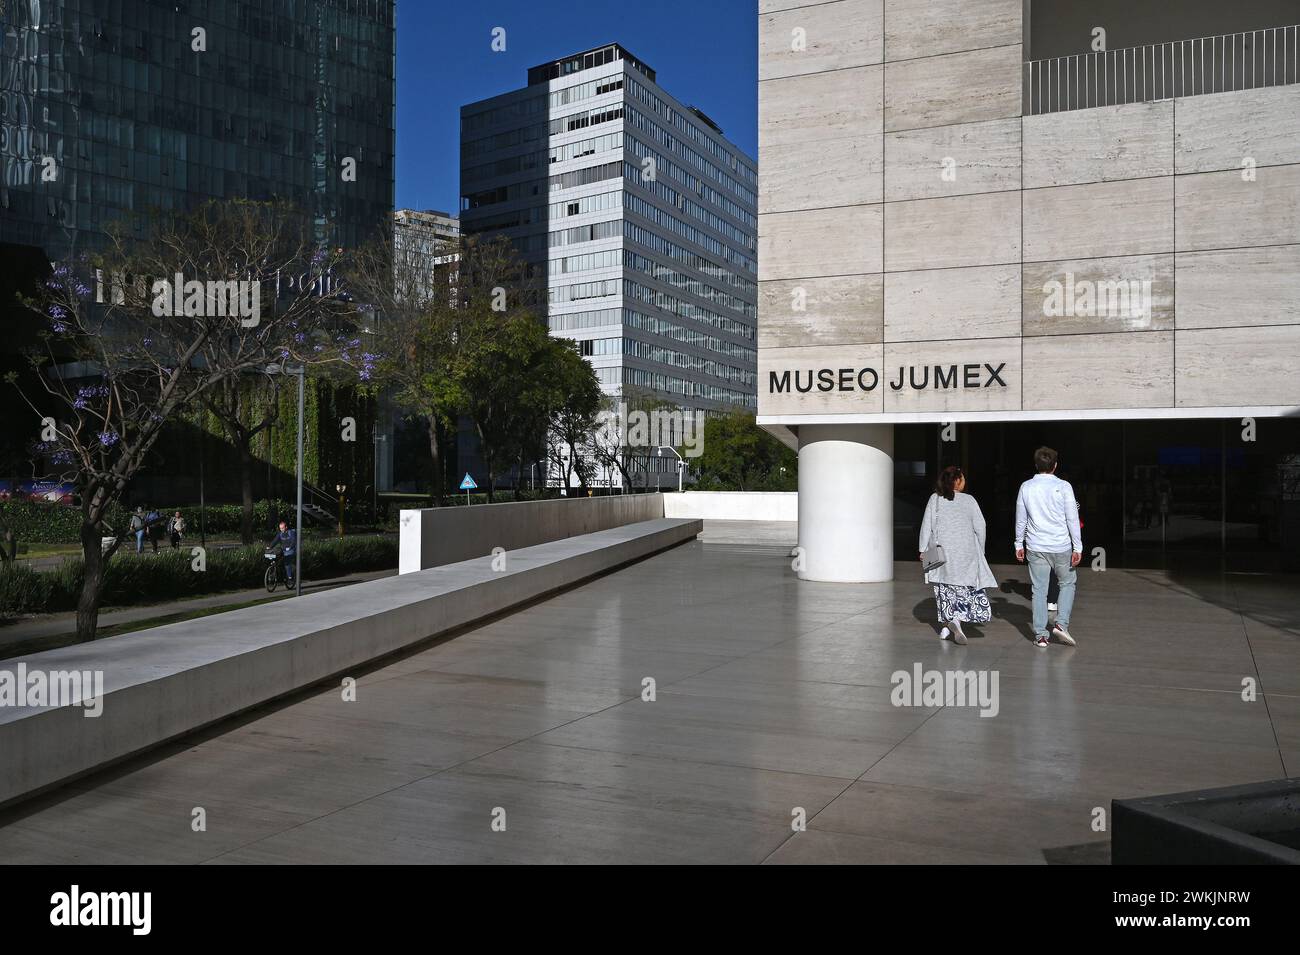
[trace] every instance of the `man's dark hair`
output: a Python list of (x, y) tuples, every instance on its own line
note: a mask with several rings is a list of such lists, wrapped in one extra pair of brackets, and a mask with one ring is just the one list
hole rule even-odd
[(1054, 468), (1058, 461), (1058, 455), (1057, 450), (1044, 446), (1037, 449), (1034, 453), (1034, 464), (1036, 473), (1050, 473)]

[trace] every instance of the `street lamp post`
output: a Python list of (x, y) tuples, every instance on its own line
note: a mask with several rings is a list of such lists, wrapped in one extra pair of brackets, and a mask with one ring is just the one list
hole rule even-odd
[(199, 431), (199, 487), (200, 515), (199, 520), (200, 528), (201, 545), (206, 552), (205, 491), (205, 478), (204, 465), (205, 443), (204, 433), (206, 429), (206, 416), (201, 409), (198, 416)]
[(656, 448), (656, 455), (661, 457), (665, 456), (664, 451), (670, 451), (677, 457), (677, 469), (679, 481), (679, 485), (678, 489), (679, 493), (683, 491), (683, 480), (685, 468), (685, 462), (681, 455), (675, 448), (668, 446), (660, 446)]
[(379, 526), (377, 500), (377, 496), (379, 469), (379, 448), (382, 442), (386, 441), (387, 436), (379, 433), (377, 429), (373, 436), (375, 448), (372, 485), (372, 518), (375, 525)]
[(296, 476), (297, 489), (295, 535), (295, 596), (301, 596), (302, 579), (301, 574), (303, 492), (303, 457), (304, 435), (305, 393), (305, 365), (299, 365), (295, 370), (283, 363), (278, 365), (268, 365), (265, 372), (270, 375), (283, 374), (292, 374), (298, 377), (297, 449)]

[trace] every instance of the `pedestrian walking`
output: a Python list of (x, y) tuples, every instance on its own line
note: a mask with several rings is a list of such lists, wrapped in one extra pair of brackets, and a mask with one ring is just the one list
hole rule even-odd
[(1015, 552), (1017, 560), (1028, 564), (1032, 588), (1032, 614), (1036, 648), (1045, 649), (1049, 646), (1048, 590), (1050, 576), (1055, 573), (1059, 592), (1056, 617), (1050, 627), (1050, 634), (1067, 646), (1075, 646), (1076, 642), (1069, 629), (1075, 595), (1076, 575), (1075, 570), (1083, 555), (1078, 505), (1071, 485), (1055, 475), (1060, 458), (1054, 449), (1041, 447), (1034, 452), (1035, 475), (1020, 486), (1016, 506)]
[(951, 637), (959, 646), (968, 643), (962, 623), (988, 623), (993, 615), (985, 588), (998, 585), (985, 557), (986, 523), (976, 499), (965, 492), (967, 480), (962, 468), (950, 466), (943, 469), (938, 479), (936, 489), (927, 502), (920, 531), (919, 548), (927, 582), (933, 584), (941, 639)]
[(179, 510), (169, 519), (168, 526), (168, 531), (172, 548), (179, 549), (185, 530), (185, 522)]

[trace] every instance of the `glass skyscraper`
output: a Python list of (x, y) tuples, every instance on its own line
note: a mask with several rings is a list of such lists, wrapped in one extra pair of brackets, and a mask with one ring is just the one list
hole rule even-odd
[(52, 260), (95, 248), (109, 222), (121, 217), (136, 230), (146, 225), (148, 210), (183, 211), (211, 198), (285, 199), (315, 217), (319, 240), (343, 246), (355, 244), (373, 230), (391, 226), (394, 168), (394, 0), (167, 0), (0, 0), (0, 241), (41, 247)]

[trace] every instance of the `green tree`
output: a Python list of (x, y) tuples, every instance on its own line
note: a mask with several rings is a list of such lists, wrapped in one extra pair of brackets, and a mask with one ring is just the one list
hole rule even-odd
[[(535, 453), (576, 389), (579, 401), (585, 404), (595, 383), (594, 373), (566, 342), (550, 338), (545, 327), (531, 311), (519, 310), (500, 320), (495, 334), (479, 336), (473, 346), (462, 350), (456, 362), (454, 378), (463, 402), (463, 407), (473, 421), (487, 473), (487, 496), (491, 502), (498, 479), (512, 466), (519, 466)], [(585, 377), (573, 359), (585, 366)]]
[(204, 396), (203, 405), (223, 426), (238, 455), (242, 511), (240, 533), (242, 543), (249, 546), (254, 541), (253, 444), (256, 437), (276, 423), (278, 410), (277, 397), (278, 376), (254, 374), (241, 377), (225, 377)]
[(537, 283), (505, 237), (469, 238), (459, 243), (430, 237), (420, 241), (386, 242), (361, 250), (350, 263), (346, 280), (370, 316), (371, 351), (376, 355), (374, 379), (390, 389), (390, 398), (407, 416), (428, 421), (432, 503), (439, 504), (442, 491), (443, 435), (456, 429), (458, 415), (467, 410), (468, 396), (462, 385), (475, 356), (491, 355), (491, 340), (501, 334), (510, 308), (526, 308), (536, 301)]
[[(83, 581), (77, 607), (78, 639), (94, 639), (106, 565), (122, 542), (125, 528), (110, 528), (106, 521), (168, 425), (196, 413), (226, 380), (261, 374), (273, 363), (324, 363), (347, 355), (350, 308), (317, 292), (333, 265), (333, 256), (312, 240), (312, 222), (284, 206), (238, 201), (207, 203), (189, 215), (154, 219), (144, 237), (135, 241), (122, 229), (110, 230), (108, 251), (94, 260), (58, 264), (38, 294), (24, 299), (25, 306), (44, 324), (41, 344), (29, 356), (45, 395), (32, 394), (15, 375), (8, 376), (26, 403), (33, 432), (40, 435), (42, 456), (53, 477), (75, 483), (80, 500)], [(246, 305), (260, 300), (260, 315), (231, 307), (237, 297)], [(314, 281), (282, 281), (282, 276), (305, 276)], [(186, 284), (177, 291), (171, 284), (178, 273)], [(57, 414), (42, 414), (46, 402), (57, 408)], [(183, 299), (176, 310), (174, 292)]]
[(563, 474), (564, 487), (570, 487), (573, 475), (577, 476), (581, 491), (585, 494), (594, 469), (593, 437), (599, 425), (603, 402), (603, 395), (592, 368), (578, 353), (572, 341), (561, 339), (551, 339), (549, 360), (553, 365), (551, 372), (560, 388), (562, 404), (552, 414), (549, 443), (551, 459)]
[(708, 419), (705, 424), (701, 455), (692, 463), (697, 475), (696, 487), (700, 490), (786, 491), (797, 490), (797, 471), (798, 461), (796, 453), (772, 435), (758, 427), (752, 413), (737, 411), (725, 416)]

